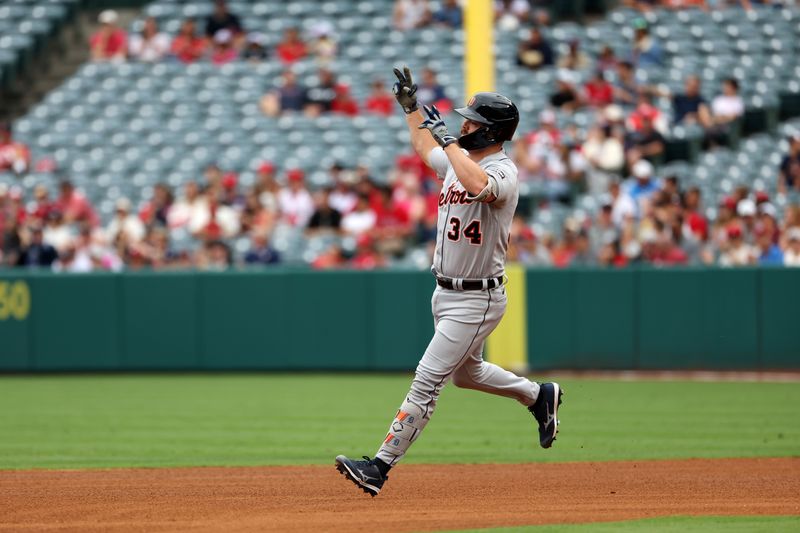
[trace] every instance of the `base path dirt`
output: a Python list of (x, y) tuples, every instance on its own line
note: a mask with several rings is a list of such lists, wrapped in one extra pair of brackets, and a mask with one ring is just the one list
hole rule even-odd
[(69, 471), (0, 471), (0, 530), (7, 531), (224, 531), (428, 531), (536, 524), (608, 521), (674, 515), (800, 515), (800, 458), (740, 459), (501, 465), (401, 465), (392, 472), (383, 492), (374, 499), (362, 493), (330, 466), (231, 468), (124, 469)]

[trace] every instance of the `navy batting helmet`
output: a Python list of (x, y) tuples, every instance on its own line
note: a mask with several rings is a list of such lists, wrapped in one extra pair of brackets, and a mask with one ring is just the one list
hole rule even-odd
[(455, 109), (456, 113), (467, 119), (482, 125), (479, 129), (460, 137), (458, 141), (460, 146), (467, 150), (474, 150), (511, 140), (519, 122), (519, 113), (514, 103), (509, 99), (501, 94), (490, 92), (482, 92), (474, 95), (470, 100), (467, 106)]

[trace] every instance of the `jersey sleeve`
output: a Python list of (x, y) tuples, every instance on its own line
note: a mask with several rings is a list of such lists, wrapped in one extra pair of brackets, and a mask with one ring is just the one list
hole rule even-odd
[(517, 185), (517, 174), (516, 169), (507, 165), (499, 164), (493, 164), (486, 167), (484, 170), (489, 180), (489, 184), (496, 198), (490, 205), (499, 207), (505, 204), (515, 193)]
[(436, 173), (438, 178), (442, 180), (445, 179), (450, 164), (448, 158), (443, 149), (443, 148), (437, 146), (431, 150), (428, 156), (428, 161), (429, 165)]

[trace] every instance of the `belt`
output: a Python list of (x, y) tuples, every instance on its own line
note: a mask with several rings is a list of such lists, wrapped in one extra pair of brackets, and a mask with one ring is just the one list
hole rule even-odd
[(486, 290), (501, 286), (503, 281), (502, 277), (485, 279), (476, 279), (472, 280), (468, 279), (454, 279), (437, 277), (437, 284), (445, 289), (454, 290)]

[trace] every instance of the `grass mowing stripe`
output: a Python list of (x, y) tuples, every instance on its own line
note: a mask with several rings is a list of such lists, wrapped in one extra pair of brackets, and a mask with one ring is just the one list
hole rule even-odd
[(625, 533), (630, 532), (687, 533), (705, 533), (723, 531), (727, 533), (792, 533), (800, 530), (800, 516), (678, 516), (639, 520), (583, 524), (566, 524), (535, 526), (516, 526), (512, 528), (493, 528), (474, 530), (457, 530), (461, 533), (578, 533)]
[[(411, 375), (314, 375), (255, 374), (249, 375), (122, 375), (0, 376), (0, 468), (65, 468), (145, 466), (328, 464), (336, 454), (374, 454), (410, 384)], [(406, 458), (409, 463), (458, 463), (556, 461), (593, 461), (658, 458), (800, 456), (800, 387), (792, 383), (633, 382), (572, 379), (562, 381), (565, 391), (560, 437), (552, 450), (539, 450), (534, 421), (527, 411), (513, 401), (447, 385), (432, 421)]]

